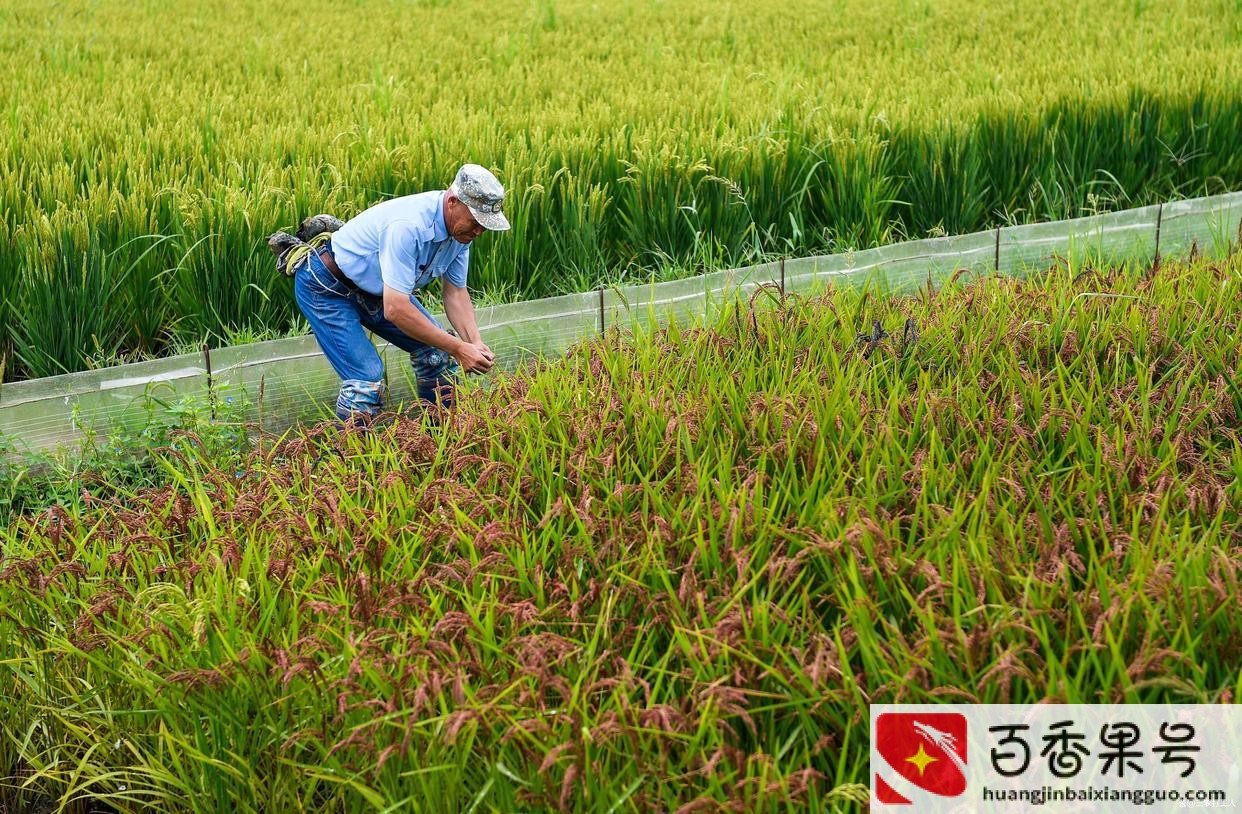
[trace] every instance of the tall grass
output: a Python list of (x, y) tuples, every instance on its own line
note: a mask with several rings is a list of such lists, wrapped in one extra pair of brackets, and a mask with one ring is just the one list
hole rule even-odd
[(904, 299), (853, 289), (779, 303), (761, 294), (705, 327), (675, 326), (631, 340), (613, 330), (558, 362), (537, 364), (466, 394), (452, 417), (435, 425), (419, 412), (362, 435), (310, 432), (223, 469), (193, 447), (164, 457), (168, 486), (127, 495), (89, 488), (86, 505), (28, 516), (4, 531), (0, 591), (0, 804), (101, 799), (123, 811), (568, 811), (829, 810), (850, 808), (867, 793), (867, 704), (879, 702), (1234, 702), (1242, 690), (1238, 587), (1242, 458), (1237, 350), (1242, 259), (1223, 262), (1126, 269), (1060, 268), (1028, 280), (966, 279)]
[(1224, 35), (1217, 2), (1081, 3), (1058, 0), (1035, 14), (1022, 2), (913, 4), (897, 1), (805, 4), (796, 16), (764, 2), (595, 3), (579, 0), (506, 3), (341, 4), (318, 0), (274, 5), (253, 0), (178, 4), (16, 0), (0, 10), (0, 278), (5, 295), (0, 344), (8, 379), (81, 369), (102, 355), (148, 354), (246, 331), (286, 331), (297, 314), (287, 282), (273, 275), (263, 236), (312, 212), (331, 211), (347, 217), (386, 197), (443, 186), (465, 159), (491, 164), (509, 186), (513, 233), (483, 238), (473, 254), (472, 284), (484, 299), (531, 298), (634, 275), (660, 265), (739, 264), (762, 254), (812, 253), (931, 233), (968, 231), (1002, 222), (1040, 220), (1242, 186), (1241, 41)]

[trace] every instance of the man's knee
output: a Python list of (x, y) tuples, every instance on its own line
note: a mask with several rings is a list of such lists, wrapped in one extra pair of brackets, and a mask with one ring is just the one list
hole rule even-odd
[(342, 383), (338, 396), (336, 407), (336, 415), (343, 420), (348, 420), (356, 414), (375, 415), (382, 409), (386, 398), (386, 386), (384, 381), (347, 380)]
[(410, 353), (411, 363), (416, 377), (419, 381), (443, 378), (453, 375), (459, 366), (449, 353), (438, 348), (429, 346), (423, 349)]
[(420, 398), (430, 403), (437, 403), (447, 408), (452, 406), (454, 399), (454, 382), (460, 367), (448, 352), (429, 346), (424, 349), (410, 353), (411, 362), (416, 376), (417, 393)]

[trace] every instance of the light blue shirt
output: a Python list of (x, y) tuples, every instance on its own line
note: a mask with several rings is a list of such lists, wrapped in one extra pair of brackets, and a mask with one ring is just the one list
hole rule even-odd
[(382, 202), (363, 211), (332, 235), (331, 241), (334, 257), (341, 271), (365, 291), (381, 296), (385, 284), (407, 295), (440, 277), (459, 287), (466, 287), (470, 245), (461, 243), (449, 236), (443, 214), (444, 191), (429, 191)]

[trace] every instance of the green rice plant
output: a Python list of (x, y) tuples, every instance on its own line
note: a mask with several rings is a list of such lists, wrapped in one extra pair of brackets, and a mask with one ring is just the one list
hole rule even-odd
[(241, 462), (252, 445), (245, 419), (250, 405), (241, 389), (218, 384), (205, 396), (173, 396), (153, 385), (138, 400), (142, 413), (106, 432), (83, 420), (75, 409), (73, 421), (83, 438), (74, 448), (38, 453), (20, 452), (9, 436), (0, 433), (0, 522), (8, 523), (21, 516), (34, 514), (56, 507), (81, 507), (91, 505), (92, 494), (131, 498), (140, 490), (163, 485), (170, 481), (160, 464), (160, 452), (176, 452), (195, 444), (220, 467)]
[[(299, 319), (287, 280), (273, 275), (264, 236), (321, 210), (348, 217), (385, 198), (444, 186), (463, 161), (493, 166), (510, 189), (511, 234), (481, 238), (472, 253), (471, 283), (483, 302), (538, 297), (678, 268), (740, 266), (763, 257), (858, 249), (886, 241), (1067, 217), (1242, 187), (1240, 40), (1229, 36), (1217, 1), (1109, 0), (1091, 6), (1057, 0), (1034, 16), (1026, 3), (965, 0), (916, 6), (897, 0), (811, 3), (794, 21), (766, 2), (591, 3), (584, 0), (493, 5), (479, 0), (419, 4), (303, 2), (295, 12), (247, 0), (136, 7), (108, 0), (70, 0), (57, 6), (14, 0), (0, 14), (0, 282), (4, 282), (0, 344), (8, 380), (83, 369), (101, 358), (138, 358), (237, 332), (288, 331)], [(306, 49), (303, 20), (354, 44), (351, 49)]]
[(1236, 362), (1242, 259), (1114, 268), (1063, 263), (1023, 279), (967, 277), (898, 297), (877, 280), (800, 297), (763, 290), (728, 304), (711, 323), (608, 333), (568, 353), (466, 388), (451, 415), (417, 409), (358, 432), (319, 427), (260, 446), (241, 464), (193, 442), (155, 457), (166, 481), (155, 489), (94, 493), (89, 501), (15, 518), (0, 541), (0, 803), (14, 807), (102, 800), (121, 811), (577, 810), (852, 810), (867, 800), (868, 704), (883, 702), (1234, 702), (1242, 690), (1237, 609), (1242, 395)]

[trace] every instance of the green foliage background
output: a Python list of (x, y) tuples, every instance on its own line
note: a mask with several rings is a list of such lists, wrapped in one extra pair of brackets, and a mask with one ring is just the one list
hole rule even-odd
[(650, 274), (682, 274), (777, 253), (806, 254), (1016, 221), (1042, 220), (1242, 186), (1242, 70), (1242, 9), (1229, 2), (973, 2), (757, 2), (541, 0), (511, 3), (361, 0), (350, 2), (148, 2), (10, 0), (0, 7), (0, 286), (4, 294), (0, 336), (6, 379), (52, 374), (209, 341), (215, 343), (300, 329), (289, 286), (273, 274), (263, 236), (320, 210), (347, 217), (384, 198), (444, 186), (460, 163), (471, 159), (495, 167), (510, 189), (511, 234), (484, 237), (474, 252), (471, 282), (481, 300), (537, 297)]

